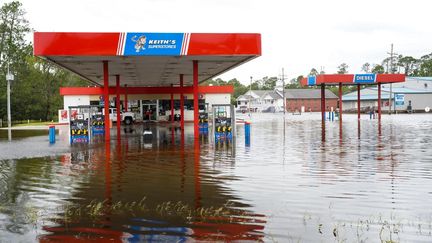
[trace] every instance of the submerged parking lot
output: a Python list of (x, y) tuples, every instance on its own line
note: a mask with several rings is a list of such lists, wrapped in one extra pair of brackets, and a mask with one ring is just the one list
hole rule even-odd
[[(92, 143), (69, 145), (65, 129), (58, 132), (56, 145), (48, 145), (48, 134), (16, 137), (10, 142), (0, 135), (0, 242), (33, 241), (37, 239), (42, 242), (56, 241), (101, 240), (126, 241), (250, 240), (288, 242), (355, 241), (431, 242), (432, 214), (429, 206), (432, 202), (431, 176), (432, 166), (431, 134), (432, 118), (429, 114), (383, 116), (380, 136), (378, 121), (362, 118), (359, 131), (356, 115), (345, 115), (341, 136), (338, 122), (326, 122), (325, 138), (321, 132), (320, 114), (287, 115), (285, 119), (281, 113), (269, 114), (252, 114), (251, 144), (245, 146), (243, 125), (238, 123), (236, 144), (216, 144), (206, 136), (200, 137), (198, 150), (194, 141), (192, 124), (186, 125), (184, 143), (179, 129), (168, 124), (138, 124), (123, 131), (120, 141), (113, 134), (108, 151), (102, 139), (94, 139)], [(154, 138), (149, 141), (143, 138), (142, 131), (147, 128), (153, 130)]]

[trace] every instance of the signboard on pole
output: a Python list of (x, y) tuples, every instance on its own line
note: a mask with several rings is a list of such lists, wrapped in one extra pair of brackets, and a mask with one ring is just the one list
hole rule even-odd
[(404, 105), (404, 101), (405, 95), (403, 94), (395, 94), (395, 105), (398, 106), (402, 106)]
[(307, 81), (307, 85), (311, 86), (316, 84), (316, 76), (308, 76)]
[(13, 81), (14, 79), (14, 75), (10, 73), (7, 73), (6, 76), (6, 80), (9, 81)]

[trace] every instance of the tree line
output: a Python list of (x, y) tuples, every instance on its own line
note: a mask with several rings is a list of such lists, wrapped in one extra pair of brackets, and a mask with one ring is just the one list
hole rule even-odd
[[(381, 63), (377, 64), (371, 64), (367, 62), (361, 66), (361, 70), (365, 73), (374, 73), (378, 74), (389, 73), (402, 73), (407, 76), (428, 77), (432, 77), (432, 53), (424, 55), (419, 58), (415, 58), (411, 56), (395, 55), (383, 59)], [(219, 78), (214, 80), (209, 80), (204, 83), (204, 85), (233, 85), (234, 89), (234, 93), (231, 99), (232, 104), (235, 104), (236, 99), (241, 95), (245, 94), (249, 89), (256, 90), (273, 90), (276, 88), (277, 82), (281, 82), (280, 78), (274, 76), (270, 77), (267, 76), (260, 79), (252, 81), (250, 85), (245, 85), (236, 79), (232, 79), (228, 81), (225, 81)], [(306, 76), (314, 76), (326, 73), (323, 70), (319, 71), (313, 67), (307, 75), (299, 75), (296, 77), (289, 79), (285, 84), (285, 89), (294, 89), (305, 88), (300, 85), (300, 81)], [(349, 72), (349, 67), (346, 63), (342, 63), (338, 67), (336, 74), (345, 74)], [(352, 92), (358, 88), (354, 86), (343, 86), (343, 93)], [(338, 87), (330, 87), (329, 89), (337, 95)], [(313, 88), (317, 87), (308, 87)]]
[(62, 98), (59, 93), (60, 86), (84, 86), (89, 84), (77, 76), (70, 73), (45, 60), (33, 56), (33, 50), (32, 43), (28, 43), (24, 38), (32, 32), (27, 20), (24, 18), (25, 12), (21, 3), (17, 1), (12, 2), (3, 4), (0, 9), (0, 105), (0, 119), (6, 120), (7, 112), (6, 75), (9, 67), (10, 73), (14, 75), (14, 79), (11, 83), (11, 114), (14, 120), (41, 120), (48, 121), (56, 119), (58, 110), (63, 106)]

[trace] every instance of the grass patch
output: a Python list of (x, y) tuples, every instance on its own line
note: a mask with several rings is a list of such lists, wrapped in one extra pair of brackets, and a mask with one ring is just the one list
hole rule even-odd
[(24, 223), (37, 225), (38, 219), (49, 220), (56, 223), (63, 224), (67, 224), (84, 220), (89, 220), (95, 223), (102, 222), (107, 215), (123, 215), (129, 217), (134, 217), (148, 213), (158, 215), (162, 218), (170, 218), (174, 217), (178, 219), (182, 219), (185, 223), (210, 221), (215, 222), (234, 222), (238, 221), (239, 217), (248, 217), (249, 214), (244, 210), (233, 209), (233, 204), (228, 202), (218, 207), (202, 207), (196, 208), (182, 201), (168, 201), (160, 203), (156, 205), (147, 205), (145, 197), (138, 201), (105, 201), (94, 200), (89, 203), (81, 205), (66, 205), (52, 209), (37, 208), (31, 205), (27, 205), (19, 210), (14, 210), (14, 206), (10, 205), (0, 205), (0, 213), (5, 213), (11, 216), (12, 220), (20, 215), (26, 219)]
[(139, 201), (130, 201), (132, 202), (121, 201), (109, 202), (105, 200), (101, 201), (94, 200), (88, 204), (79, 206), (75, 205), (66, 206), (60, 210), (62, 216), (61, 219), (65, 222), (81, 220), (79, 218), (89, 218), (95, 221), (102, 219), (107, 214), (128, 215), (135, 216), (138, 214), (148, 212), (154, 212), (160, 216), (165, 217), (180, 217), (186, 222), (204, 221), (209, 219), (213, 220), (234, 221), (234, 217), (247, 216), (244, 211), (236, 210), (232, 209), (232, 204), (229, 202), (219, 207), (205, 207), (193, 208), (188, 204), (181, 201), (176, 202), (172, 201), (163, 202), (154, 206), (149, 206), (145, 203), (146, 199), (145, 197)]
[(55, 122), (50, 122), (46, 121), (48, 122), (31, 122), (29, 123), (25, 122), (27, 123), (14, 124), (13, 127), (17, 127), (30, 126), (46, 126), (54, 123)]

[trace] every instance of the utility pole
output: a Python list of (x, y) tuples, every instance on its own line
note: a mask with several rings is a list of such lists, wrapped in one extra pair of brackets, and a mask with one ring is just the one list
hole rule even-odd
[(282, 68), (282, 74), (281, 78), (282, 82), (282, 88), (283, 104), (283, 113), (285, 116), (286, 110), (286, 106), (285, 91), (285, 81), (284, 72), (284, 68)]
[[(393, 54), (394, 56), (393, 49), (393, 44), (391, 44), (391, 52), (387, 54), (390, 54), (390, 73), (393, 74)], [(389, 100), (389, 116), (392, 112), (392, 108), (391, 110), (392, 104), (392, 83), (390, 83), (390, 87)], [(387, 64), (388, 66), (388, 61)]]

